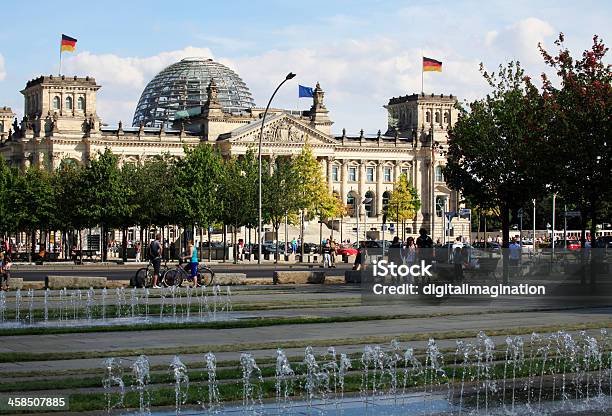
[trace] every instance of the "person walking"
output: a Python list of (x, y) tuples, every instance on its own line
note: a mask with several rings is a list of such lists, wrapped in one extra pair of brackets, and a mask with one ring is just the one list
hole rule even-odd
[(190, 276), (194, 283), (194, 287), (199, 287), (198, 279), (197, 278), (199, 262), (197, 247), (194, 245), (193, 241), (190, 240), (188, 244), (187, 251), (187, 255), (182, 258), (186, 261), (188, 261), (187, 267), (189, 268)]
[(359, 249), (354, 262), (353, 270), (364, 270), (366, 269), (367, 261), (367, 249), (365, 241), (361, 241)]
[(336, 258), (336, 253), (337, 245), (335, 241), (333, 240), (331, 236), (330, 235), (330, 239), (328, 241), (330, 242), (330, 246), (331, 268), (335, 268)]
[(416, 263), (416, 252), (417, 246), (416, 248), (415, 239), (412, 237), (408, 237), (405, 248), (404, 247), (403, 260), (405, 265), (411, 266)]
[(153, 266), (153, 288), (162, 288), (158, 284), (159, 277), (163, 250), (161, 240), (162, 236), (159, 232), (149, 246), (149, 258)]

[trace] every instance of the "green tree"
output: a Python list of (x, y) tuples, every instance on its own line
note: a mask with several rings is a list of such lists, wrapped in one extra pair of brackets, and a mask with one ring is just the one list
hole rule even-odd
[(560, 34), (555, 44), (559, 49), (556, 55), (552, 55), (539, 46), (545, 62), (555, 71), (559, 82), (553, 82), (546, 74), (542, 75), (543, 80), (544, 102), (549, 114), (547, 134), (550, 140), (548, 159), (552, 175), (549, 179), (553, 189), (558, 192), (567, 200), (573, 202), (581, 212), (582, 245), (585, 245), (585, 230), (590, 222), (591, 239), (594, 239), (597, 225), (600, 220), (610, 216), (610, 202), (612, 195), (612, 122), (612, 66), (604, 61), (608, 50), (601, 39), (594, 35), (592, 46), (583, 52), (581, 58), (573, 58), (569, 50), (563, 45), (564, 35)]
[(186, 156), (178, 161), (176, 172), (177, 182), (176, 201), (181, 207), (183, 214), (178, 218), (181, 225), (194, 227), (198, 225), (207, 227), (220, 219), (220, 211), (219, 184), (222, 179), (222, 158), (211, 144), (202, 143), (194, 148), (185, 148)]
[[(295, 167), (294, 160), (287, 158), (277, 158), (272, 166), (271, 172), (268, 164), (262, 165), (262, 184), (263, 188), (262, 197), (262, 209), (263, 219), (265, 223), (269, 223), (273, 226), (277, 247), (279, 242), (279, 228), (287, 216), (289, 222), (294, 223), (297, 219), (297, 212), (299, 211), (297, 198), (299, 186), (297, 182), (298, 176), (295, 171)], [(275, 260), (278, 261), (279, 252), (278, 247), (275, 253)]]
[(103, 152), (99, 152), (96, 158), (92, 159), (84, 172), (82, 182), (85, 207), (93, 224), (101, 226), (101, 241), (102, 261), (106, 261), (108, 245), (107, 238), (108, 230), (112, 228), (118, 228), (122, 226), (122, 221), (129, 213), (133, 206), (129, 199), (131, 195), (124, 187), (120, 170), (118, 164), (118, 157), (108, 149)]
[(421, 207), (421, 202), (417, 190), (408, 179), (407, 174), (401, 174), (397, 181), (394, 184), (393, 189), (390, 195), (388, 203), (385, 209), (385, 213), (392, 219), (396, 220), (398, 224), (406, 221), (413, 220), (416, 216), (418, 211)]
[[(258, 164), (253, 151), (249, 150), (244, 156), (236, 156), (226, 160), (223, 164), (222, 175), (222, 179), (220, 183), (219, 195), (221, 210), (221, 218), (224, 224), (232, 224), (232, 240), (235, 246), (237, 242), (237, 235), (238, 229), (242, 226), (253, 225), (257, 220), (257, 208)], [(237, 252), (234, 250), (234, 261), (237, 261)]]
[(52, 174), (46, 170), (33, 166), (28, 168), (24, 175), (18, 175), (13, 188), (11, 197), (12, 205), (10, 208), (15, 214), (16, 223), (19, 230), (26, 230), (31, 239), (31, 248), (30, 253), (33, 254), (36, 241), (36, 230), (47, 231), (55, 220), (55, 189), (52, 183)]
[(302, 212), (301, 227), (301, 237), (302, 243), (301, 254), (304, 255), (304, 224), (303, 226), (304, 217), (310, 219), (314, 218), (321, 209), (321, 205), (325, 198), (329, 195), (325, 183), (322, 173), (320, 164), (316, 159), (309, 144), (307, 142), (302, 150), (293, 161), (296, 184), (295, 192), (296, 200), (296, 207)]
[(17, 221), (16, 214), (12, 200), (14, 196), (15, 188), (19, 173), (16, 168), (11, 168), (1, 156), (0, 158), (0, 188), (3, 192), (0, 192), (0, 233), (9, 233), (17, 231)]
[(526, 205), (533, 198), (543, 193), (545, 184), (541, 169), (541, 161), (545, 151), (543, 141), (545, 125), (542, 115), (542, 99), (537, 89), (524, 74), (519, 62), (511, 62), (506, 66), (500, 66), (497, 74), (488, 73), (481, 68), (484, 77), (493, 91), (484, 98), (470, 103), (468, 112), (462, 108), (457, 122), (449, 132), (449, 144), (448, 161), (444, 171), (444, 175), (450, 187), (461, 191), (466, 199), (484, 209), (499, 207), (501, 212), (503, 245), (507, 248), (509, 242), (510, 212)]

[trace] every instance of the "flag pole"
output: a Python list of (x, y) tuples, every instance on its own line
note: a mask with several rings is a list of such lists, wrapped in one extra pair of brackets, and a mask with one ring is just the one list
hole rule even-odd
[(61, 76), (62, 57), (62, 46), (60, 41), (59, 61), (59, 65), (58, 76)]
[(422, 94), (424, 94), (424, 78), (423, 61), (423, 54), (420, 55), (422, 55), (421, 64), (422, 81)]

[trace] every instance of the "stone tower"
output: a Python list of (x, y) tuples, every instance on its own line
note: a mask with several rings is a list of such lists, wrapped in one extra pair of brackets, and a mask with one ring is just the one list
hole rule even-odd
[(12, 122), (15, 115), (10, 107), (4, 107), (0, 108), (0, 137), (1, 141), (8, 139), (8, 134), (11, 129)]
[(455, 96), (414, 94), (391, 98), (388, 104), (384, 106), (388, 112), (388, 125), (387, 136), (393, 136), (397, 130), (399, 137), (410, 138), (418, 138), (417, 143), (427, 145), (431, 140), (432, 132), (435, 141), (446, 141), (447, 131), (457, 120), (456, 98)]
[(96, 110), (96, 94), (100, 86), (96, 84), (95, 79), (90, 77), (81, 78), (77, 77), (55, 76), (50, 75), (40, 77), (28, 82), (21, 92), (24, 96), (24, 121), (26, 125), (24, 131), (31, 131), (35, 137), (44, 137), (59, 132), (84, 133), (95, 129), (100, 125)]

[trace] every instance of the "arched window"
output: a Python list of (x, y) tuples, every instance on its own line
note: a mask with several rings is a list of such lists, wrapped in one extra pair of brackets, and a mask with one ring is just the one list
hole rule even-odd
[(0, 121), (0, 133), (3, 133), (4, 131), (4, 122), (2, 121)]
[(444, 123), (449, 124), (450, 122), (450, 112), (446, 112), (444, 116)]
[(444, 182), (443, 167), (439, 165), (435, 167), (435, 181), (438, 182)]
[(77, 109), (82, 111), (85, 110), (85, 101), (84, 97), (78, 97), (77, 102)]
[(356, 217), (356, 205), (355, 207), (356, 199), (356, 195), (354, 191), (352, 191), (348, 193), (347, 198), (347, 202), (346, 202), (348, 210), (348, 215), (352, 217)]
[(60, 98), (57, 96), (56, 95), (53, 99), (53, 104), (52, 102), (53, 109), (58, 110), (60, 109)]
[(431, 122), (431, 114), (428, 110), (426, 113), (426, 122), (429, 123)]
[(391, 194), (389, 191), (385, 191), (382, 196), (382, 199), (383, 209), (386, 210), (388, 206)]
[(372, 218), (375, 214), (374, 210), (375, 202), (375, 196), (374, 192), (368, 190), (365, 194), (365, 199), (369, 201), (364, 204), (365, 211), (367, 216)]
[(71, 96), (67, 96), (65, 100), (65, 108), (69, 110), (72, 110), (73, 108), (73, 100)]
[(435, 123), (440, 123), (440, 112), (436, 112), (435, 115)]

